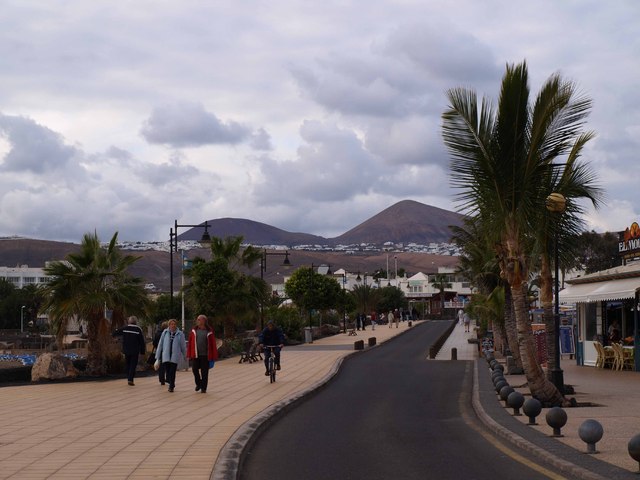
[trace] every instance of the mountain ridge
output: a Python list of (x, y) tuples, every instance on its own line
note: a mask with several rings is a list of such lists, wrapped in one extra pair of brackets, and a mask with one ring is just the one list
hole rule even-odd
[[(460, 226), (464, 217), (460, 214), (411, 200), (402, 200), (385, 209), (342, 234), (335, 237), (327, 237), (299, 232), (290, 232), (270, 225), (255, 221), (228, 217), (208, 220), (209, 234), (219, 237), (242, 236), (246, 243), (258, 245), (282, 245), (289, 246), (309, 244), (316, 244), (333, 246), (364, 243), (381, 245), (386, 242), (399, 243), (413, 243), (424, 244), (449, 242), (451, 237), (450, 225)], [(190, 229), (178, 236), (180, 240), (199, 240), (203, 232), (201, 227)]]

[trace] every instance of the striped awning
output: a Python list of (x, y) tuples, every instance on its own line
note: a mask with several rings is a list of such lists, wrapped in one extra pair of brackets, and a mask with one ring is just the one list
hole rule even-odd
[(600, 301), (634, 298), (636, 290), (640, 289), (640, 277), (629, 278), (571, 285), (559, 292), (560, 303), (584, 303)]

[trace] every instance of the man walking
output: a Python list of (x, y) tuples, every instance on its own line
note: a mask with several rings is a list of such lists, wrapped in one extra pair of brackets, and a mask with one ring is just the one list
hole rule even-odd
[(206, 393), (208, 385), (208, 375), (209, 369), (218, 358), (218, 354), (215, 336), (213, 330), (209, 327), (206, 315), (199, 315), (196, 320), (196, 326), (191, 330), (188, 343), (187, 354), (187, 358), (192, 360), (192, 367), (195, 383), (195, 391)]
[(134, 386), (134, 379), (139, 355), (145, 354), (146, 349), (146, 345), (142, 329), (137, 324), (137, 317), (131, 315), (128, 319), (128, 325), (113, 332), (112, 336), (122, 336), (122, 349), (125, 356), (126, 369), (129, 386)]

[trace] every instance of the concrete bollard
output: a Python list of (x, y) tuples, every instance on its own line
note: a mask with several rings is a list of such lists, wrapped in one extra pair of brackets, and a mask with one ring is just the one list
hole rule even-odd
[(628, 453), (635, 461), (639, 462), (639, 474), (640, 472), (640, 434), (638, 434), (631, 438), (631, 439), (628, 443)]
[(523, 395), (519, 391), (515, 391), (510, 393), (507, 399), (507, 405), (511, 408), (513, 408), (513, 416), (521, 416), (519, 409), (523, 406), (525, 400)]
[(377, 343), (376, 337), (370, 337), (368, 340), (368, 346), (371, 347), (376, 345), (376, 341)]
[(364, 340), (359, 340), (355, 342), (354, 343), (354, 350), (364, 350)]
[(457, 348), (453, 347), (451, 350), (451, 360), (457, 360)]
[(579, 436), (587, 445), (587, 453), (592, 454), (597, 453), (596, 448), (596, 443), (602, 439), (604, 431), (602, 425), (597, 421), (592, 419), (588, 419), (581, 424), (578, 431)]
[(525, 415), (529, 417), (528, 425), (537, 425), (536, 421), (536, 417), (541, 413), (542, 409), (542, 405), (540, 401), (534, 398), (528, 398), (524, 403), (523, 407), (523, 411)]
[(564, 437), (561, 433), (561, 428), (565, 426), (568, 418), (565, 410), (560, 407), (553, 407), (546, 413), (546, 421), (549, 426), (553, 428), (553, 437)]

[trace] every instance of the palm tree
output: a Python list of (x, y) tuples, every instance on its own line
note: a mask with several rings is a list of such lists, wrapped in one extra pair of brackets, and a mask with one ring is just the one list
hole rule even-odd
[(507, 65), (496, 110), (487, 98), (479, 102), (474, 91), (462, 87), (447, 91), (450, 107), (443, 115), (443, 138), (452, 156), (451, 166), (452, 184), (457, 190), (461, 210), (478, 217), (483, 224), (483, 230), (492, 234), (502, 275), (510, 284), (518, 335), (518, 343), (531, 394), (543, 402), (555, 405), (566, 403), (566, 399), (546, 377), (536, 361), (533, 340), (529, 322), (525, 289), (531, 263), (531, 249), (533, 233), (540, 225), (540, 215), (545, 213), (546, 187), (555, 169), (552, 162), (559, 157), (580, 151), (590, 136), (581, 132), (592, 102), (587, 98), (578, 96), (574, 85), (553, 74), (543, 85), (533, 104), (530, 104), (527, 66), (525, 62), (518, 65)]
[(447, 275), (439, 273), (434, 275), (431, 282), (431, 286), (439, 291), (440, 301), (440, 317), (442, 318), (444, 314), (445, 292), (446, 288), (451, 288), (452, 286)]
[(127, 315), (144, 315), (149, 303), (140, 278), (131, 276), (128, 272), (129, 267), (141, 257), (123, 255), (116, 245), (117, 231), (106, 248), (102, 246), (96, 233), (84, 235), (79, 252), (68, 255), (65, 261), (52, 262), (44, 270), (51, 280), (44, 289), (45, 298), (42, 307), (42, 311), (48, 313), (54, 331), (60, 343), (65, 334), (69, 321), (74, 318), (86, 321), (88, 344), (87, 375), (104, 375), (106, 371), (105, 350), (105, 341), (110, 328), (105, 317), (106, 310), (112, 310), (114, 323), (111, 327), (115, 327)]
[(225, 340), (231, 340), (235, 335), (235, 327), (240, 318), (247, 315), (257, 315), (259, 304), (267, 298), (269, 291), (268, 285), (263, 280), (246, 275), (239, 270), (253, 267), (262, 257), (263, 252), (252, 246), (242, 247), (243, 237), (212, 238), (211, 246), (212, 260), (207, 262), (202, 259), (194, 260), (192, 267), (184, 273), (192, 278), (192, 283), (185, 288), (187, 299), (195, 311), (222, 320)]

